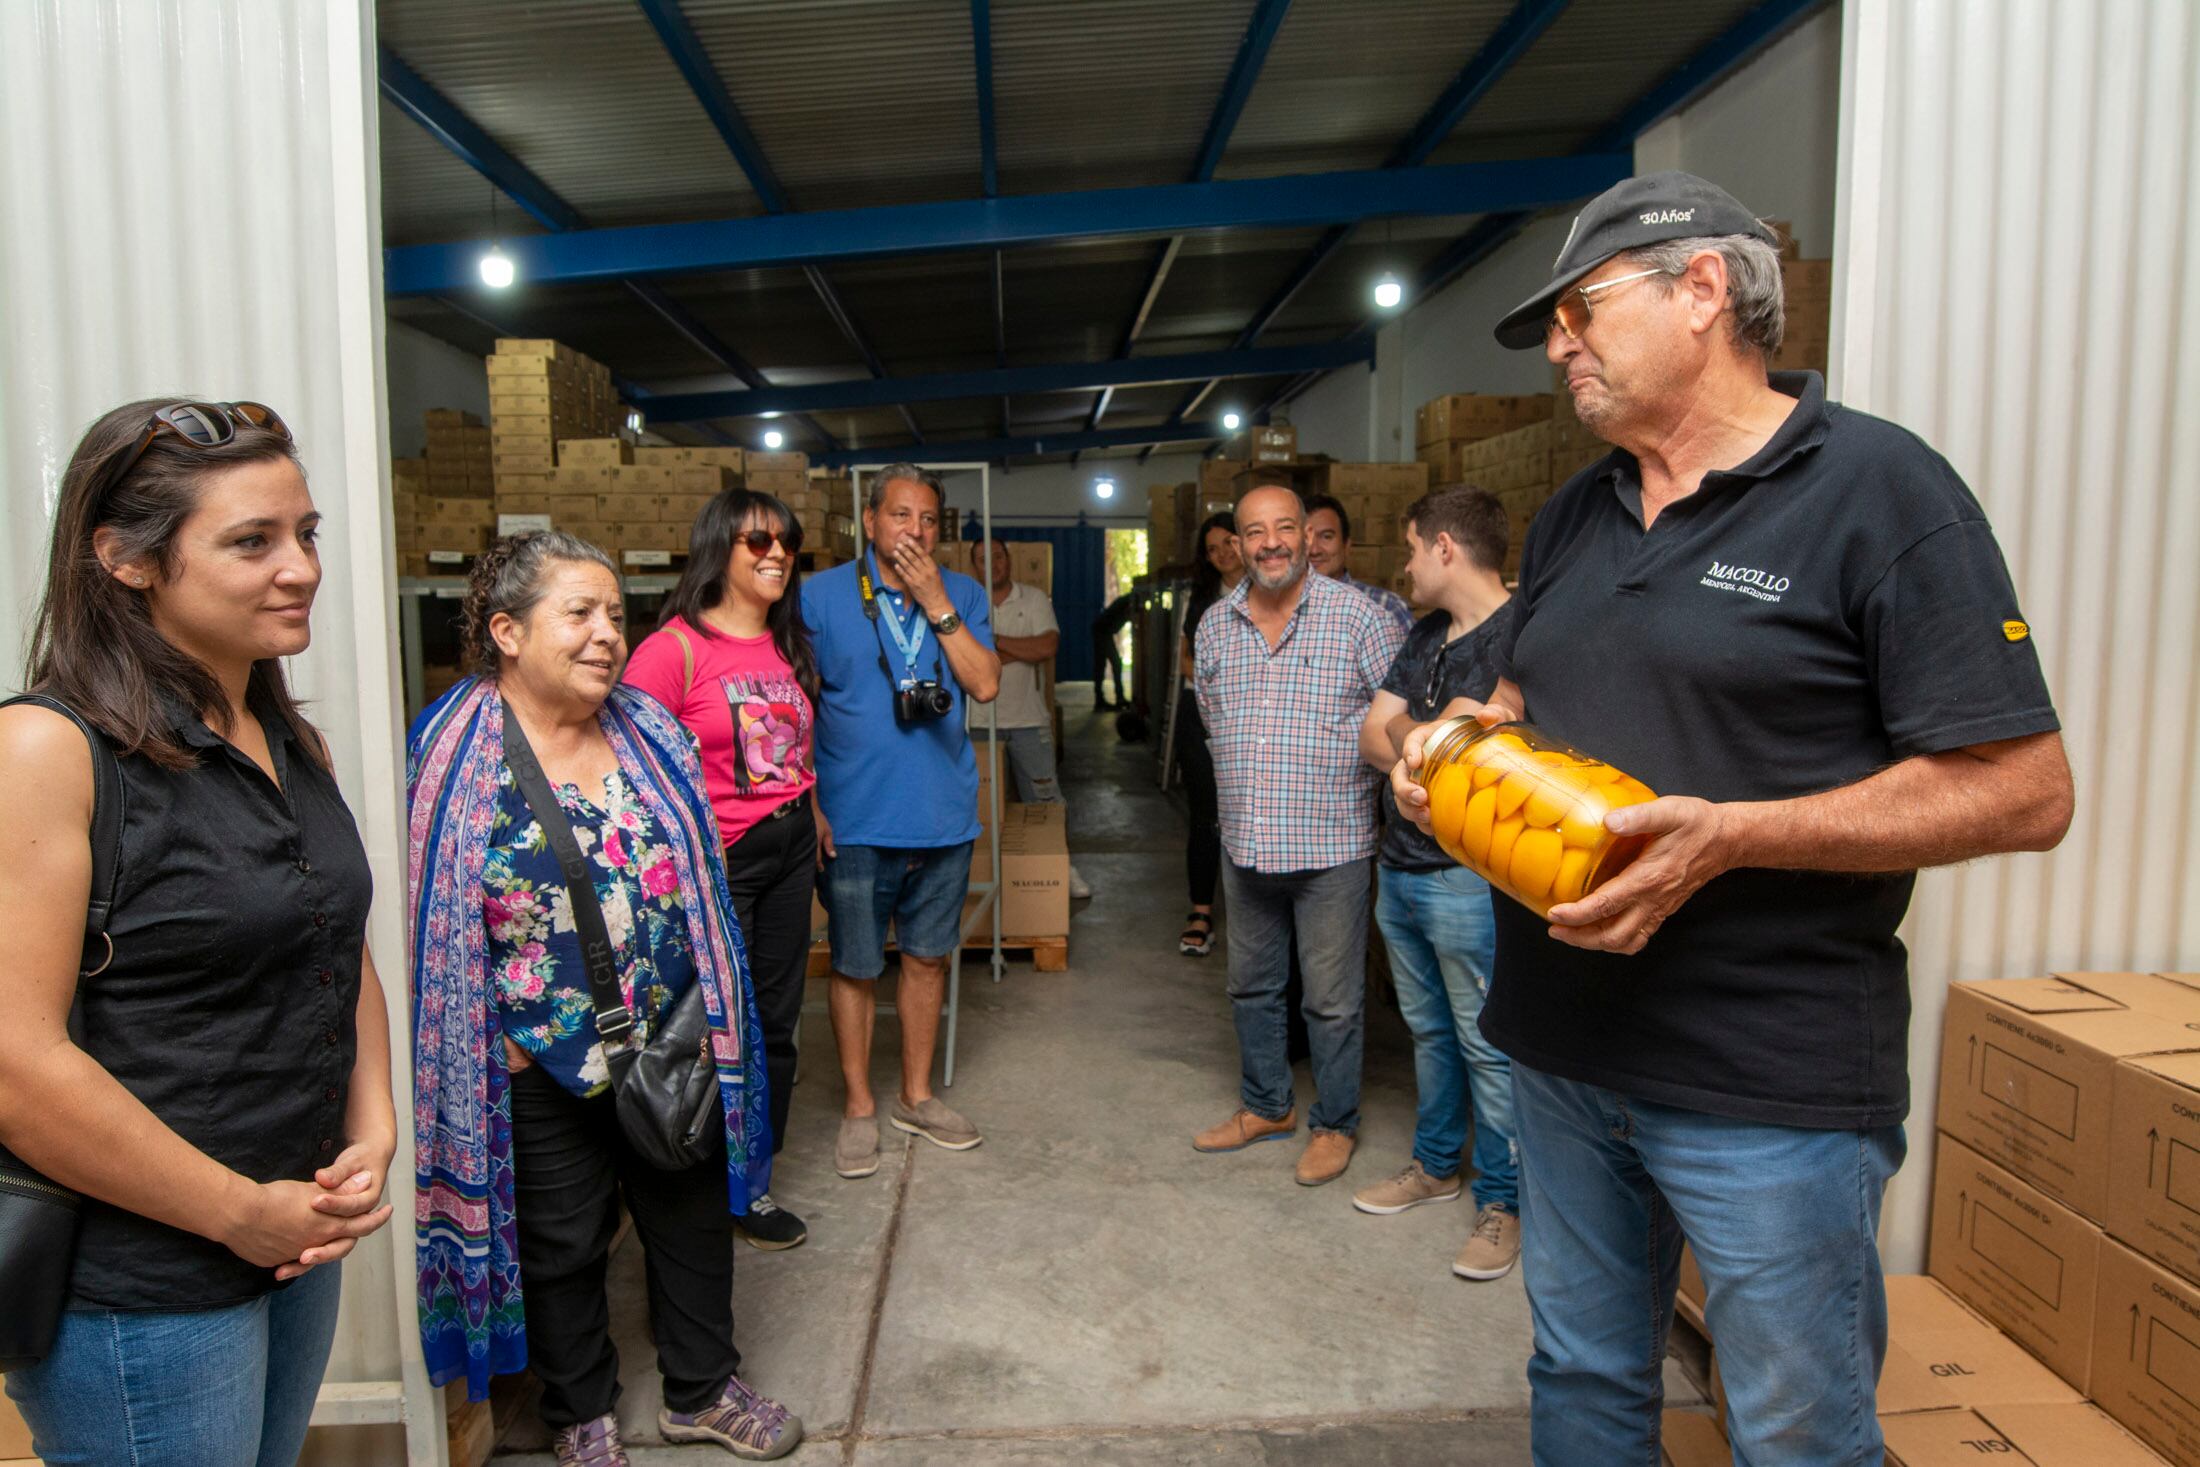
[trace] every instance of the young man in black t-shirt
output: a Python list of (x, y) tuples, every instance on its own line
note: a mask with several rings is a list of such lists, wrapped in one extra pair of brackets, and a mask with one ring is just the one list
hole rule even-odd
[[(1919, 868), (2056, 845), (2074, 802), (2057, 719), (2005, 566), (1980, 506), (1946, 461), (1902, 429), (1828, 402), (1817, 374), (1767, 374), (1784, 326), (1776, 239), (1738, 203), (1704, 180), (1668, 172), (1624, 181), (1581, 211), (1547, 285), (1499, 324), (1504, 345), (1543, 348), (1563, 370), (1578, 418), (1616, 450), (1573, 476), (1531, 526), (1488, 718), (1517, 717), (1640, 778), (1664, 797), (1613, 813), (1611, 830), (1650, 838), (1639, 859), (1598, 890), (1541, 918), (1499, 897), (1496, 971), (1481, 1027), (1512, 1058), (1522, 1162), (1523, 1268), (1534, 1318), (1532, 1452), (1538, 1465), (1657, 1460), (1662, 1347), (1684, 1234), (1704, 1274), (1737, 1461), (1876, 1467), (1884, 1454), (1874, 1406), (1888, 1320), (1875, 1235), (1885, 1183), (1904, 1158), (1908, 968), (1897, 933)], [(1402, 811), (1426, 819), (1420, 787), (1394, 774)], [(1401, 771), (1417, 767), (1425, 729), (1406, 736)]]
[[(1446, 855), (1426, 832), (1400, 816), (1386, 787), (1384, 832), (1378, 851), (1377, 922), (1388, 949), (1401, 1012), (1414, 1041), (1417, 1111), (1412, 1157), (1400, 1174), (1358, 1191), (1353, 1204), (1363, 1212), (1383, 1216), (1459, 1196), (1472, 1093), (1475, 1220), (1452, 1272), (1475, 1281), (1499, 1278), (1511, 1270), (1519, 1254), (1518, 1153), (1513, 1134), (1510, 1063), (1477, 1027), (1494, 960), (1495, 934), (1489, 885)], [(1509, 594), (1499, 574), (1509, 546), (1509, 520), (1503, 505), (1484, 490), (1455, 485), (1433, 491), (1406, 510), (1405, 528), (1414, 601), (1429, 610), (1413, 627), (1361, 727), (1362, 758), (1387, 774), (1397, 763), (1404, 734), (1438, 717), (1455, 699), (1486, 700), (1498, 679), (1492, 653), (1510, 618)]]

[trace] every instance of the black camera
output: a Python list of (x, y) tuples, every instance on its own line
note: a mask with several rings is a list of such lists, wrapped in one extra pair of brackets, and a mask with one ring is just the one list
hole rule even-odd
[(911, 724), (944, 717), (952, 711), (953, 701), (951, 693), (937, 681), (927, 679), (905, 682), (898, 686), (895, 699), (895, 714), (898, 722)]

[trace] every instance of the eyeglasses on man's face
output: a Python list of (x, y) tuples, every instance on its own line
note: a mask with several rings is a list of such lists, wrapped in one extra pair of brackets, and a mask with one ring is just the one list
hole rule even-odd
[(1546, 340), (1552, 328), (1562, 332), (1569, 338), (1579, 340), (1593, 319), (1591, 296), (1625, 284), (1666, 272), (1659, 269), (1647, 269), (1587, 286), (1576, 286), (1560, 296), (1546, 325)]

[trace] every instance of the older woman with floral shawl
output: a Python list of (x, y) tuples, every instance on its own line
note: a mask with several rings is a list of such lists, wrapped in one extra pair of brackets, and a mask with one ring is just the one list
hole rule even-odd
[[(650, 697), (616, 685), (626, 655), (619, 581), (605, 553), (564, 533), (505, 539), (476, 563), (463, 615), (466, 652), (476, 671), (422, 714), (409, 741), (409, 856), (415, 991), (415, 1118), (419, 1300), (426, 1364), (435, 1383), (464, 1377), (471, 1399), (485, 1397), (489, 1376), (531, 1366), (544, 1383), (542, 1415), (555, 1434), (559, 1467), (626, 1467), (613, 1408), (619, 1387), (603, 1280), (623, 1194), (646, 1255), (651, 1320), (666, 1388), (658, 1425), (668, 1441), (711, 1441), (746, 1459), (778, 1458), (800, 1442), (801, 1422), (741, 1382), (732, 1335), (732, 1218), (767, 1190), (772, 1156), (760, 1035), (743, 944), (729, 898), (717, 830), (692, 735)], [(622, 991), (644, 1037), (690, 984), (700, 984), (724, 1112), (724, 1156), (683, 1172), (656, 1170), (631, 1149), (620, 1131), (565, 879), (505, 755), (514, 726), (525, 733), (584, 855), (613, 946)]]

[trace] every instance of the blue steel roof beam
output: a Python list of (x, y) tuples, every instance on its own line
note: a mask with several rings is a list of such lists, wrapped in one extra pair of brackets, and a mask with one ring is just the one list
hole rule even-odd
[(856, 411), (909, 403), (977, 399), (1009, 393), (1058, 393), (1169, 382), (1191, 382), (1242, 377), (1285, 377), (1369, 360), (1374, 345), (1364, 338), (1338, 342), (1125, 359), (1108, 362), (1073, 362), (882, 379), (861, 378), (799, 386), (778, 386), (734, 391), (657, 395), (651, 399), (651, 415), (663, 421), (683, 421), (784, 412)]
[[(625, 282), (626, 288), (701, 352), (718, 361), (751, 389), (765, 389), (771, 386), (768, 378), (744, 357), (724, 342), (706, 325), (652, 282), (629, 279)], [(828, 449), (839, 448), (838, 439), (808, 415), (797, 415), (796, 419)]]
[[(951, 252), (976, 251), (1063, 240), (1159, 236), (1216, 229), (1310, 227), (1377, 218), (1485, 213), (1550, 205), (1593, 194), (1630, 174), (1631, 154), (1610, 153), (1283, 176), (925, 203), (588, 230), (524, 237), (503, 242), (523, 277), (534, 284)], [(425, 294), (468, 288), (477, 278), (478, 240), (392, 247), (386, 251), (386, 294)]]
[[(938, 459), (966, 461), (996, 461), (1005, 457), (1078, 452), (1161, 443), (1194, 443), (1222, 436), (1219, 424), (1203, 423), (1110, 429), (1066, 434), (943, 442), (928, 445), (928, 456)], [(907, 446), (886, 445), (868, 448), (853, 448), (812, 456), (816, 466), (831, 468), (888, 462), (907, 455)]]
[[(1638, 136), (1709, 89), (1827, 2), (1823, 0), (1767, 0), (1676, 68), (1583, 147), (1584, 154), (1631, 147)], [(1426, 299), (1496, 252), (1534, 219), (1534, 210), (1519, 210), (1488, 214), (1451, 242), (1417, 272), (1413, 298)], [(1363, 323), (1353, 335), (1372, 335), (1375, 322)]]
[[(644, 14), (769, 215), (790, 213), (787, 193), (677, 0), (637, 0)], [(873, 376), (884, 376), (886, 370), (823, 271), (808, 265), (804, 273), (838, 328), (861, 355)], [(913, 418), (904, 411), (905, 421), (918, 442), (924, 441)]]
[[(1562, 14), (1570, 0), (1521, 0), (1462, 67), (1386, 160), (1384, 168), (1409, 168), (1421, 165)], [(1350, 223), (1327, 229), (1278, 290), (1264, 303), (1235, 342), (1240, 347), (1252, 347), (1349, 237)], [(1181, 417), (1196, 406), (1196, 397), (1179, 406), (1172, 416)]]
[[(1208, 124), (1190, 178), (1193, 183), (1211, 180), (1261, 71), (1267, 55), (1289, 9), (1290, 0), (1261, 0), (1248, 24)], [(1173, 236), (1157, 253), (1141, 303), (1124, 334), (1117, 356), (1128, 356), (1141, 334), (1181, 248), (1182, 236)], [(1110, 401), (1110, 393), (1104, 391), (1095, 405), (1087, 428), (1097, 430)]]
[[(1640, 135), (1722, 79), (1820, 7), (1827, 0), (1767, 0), (1671, 72), (1582, 148), (1585, 153), (1629, 148)], [(1532, 210), (1492, 215), (1478, 221), (1423, 267), (1416, 280), (1415, 298), (1425, 298), (1483, 260), (1520, 232), (1535, 217)]]
[(378, 47), (378, 83), (381, 94), (546, 228), (559, 232), (582, 227), (582, 216), (415, 71), (387, 45)]
[(788, 212), (786, 194), (761, 147), (676, 0), (636, 0), (706, 114), (769, 214)]

